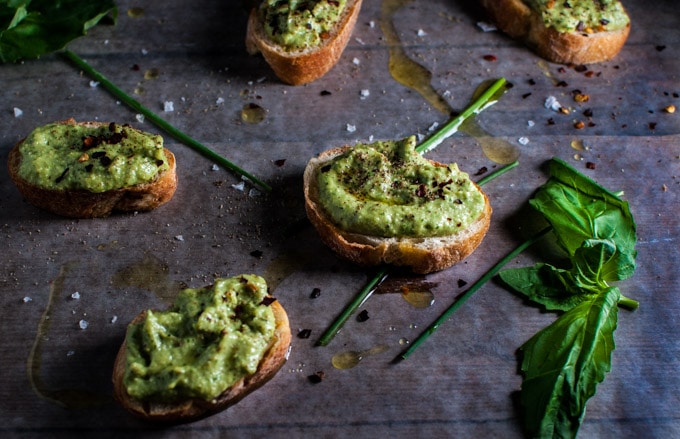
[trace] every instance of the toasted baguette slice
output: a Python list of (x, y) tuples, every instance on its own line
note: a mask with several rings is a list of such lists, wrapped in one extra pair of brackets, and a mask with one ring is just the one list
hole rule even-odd
[[(109, 216), (113, 211), (123, 211), (127, 212), (151, 210), (169, 201), (173, 196), (177, 186), (176, 163), (174, 154), (165, 147), (164, 151), (169, 168), (158, 176), (155, 181), (99, 193), (92, 192), (85, 190), (56, 190), (38, 186), (22, 178), (19, 173), (22, 158), (20, 148), (22, 141), (16, 144), (10, 152), (8, 161), (9, 175), (23, 196), (32, 204), (40, 208), (65, 217), (76, 218), (92, 218)], [(73, 119), (68, 119), (57, 123), (68, 125), (78, 125), (94, 127), (98, 127), (106, 124), (99, 122), (77, 122)]]
[(601, 30), (561, 32), (552, 27), (546, 27), (540, 14), (529, 7), (521, 0), (480, 0), (481, 4), (497, 27), (511, 37), (523, 42), (540, 56), (552, 62), (564, 64), (588, 64), (606, 61), (615, 57), (623, 47), (628, 37), (630, 30), (630, 21), (626, 27), (615, 30)]
[[(323, 152), (309, 161), (304, 172), (303, 179), (305, 206), (308, 217), (319, 233), (322, 241), (340, 256), (359, 265), (370, 266), (385, 264), (407, 267), (416, 273), (423, 274), (443, 270), (462, 260), (474, 251), (481, 242), (489, 228), (492, 210), (488, 197), (484, 192), (480, 190), (484, 196), (485, 204), (482, 214), (466, 229), (453, 235), (438, 237), (416, 238), (407, 237), (399, 238), (388, 238), (348, 232), (337, 226), (327, 214), (319, 201), (317, 172), (323, 165), (350, 148), (350, 146), (344, 146)], [(441, 163), (431, 162), (438, 166), (447, 166)]]
[[(123, 381), (126, 367), (126, 355), (127, 343), (123, 342), (115, 359), (112, 378), (114, 398), (130, 413), (144, 420), (166, 423), (179, 423), (193, 421), (221, 411), (236, 403), (253, 391), (259, 388), (273, 377), (286, 362), (291, 341), (291, 332), (287, 314), (283, 307), (277, 300), (268, 305), (273, 309), (276, 321), (275, 333), (271, 344), (259, 364), (256, 372), (239, 380), (213, 400), (209, 401), (197, 398), (173, 403), (152, 403), (138, 400), (133, 398), (128, 394)], [(130, 324), (142, 321), (145, 317), (147, 311), (143, 311)]]
[(302, 51), (289, 51), (267, 38), (256, 7), (251, 11), (247, 27), (246, 44), (247, 51), (251, 54), (261, 53), (279, 79), (285, 83), (292, 85), (298, 85), (311, 82), (325, 75), (338, 61), (345, 48), (354, 28), (361, 8), (362, 0), (348, 0), (344, 13), (335, 28), (319, 47)]

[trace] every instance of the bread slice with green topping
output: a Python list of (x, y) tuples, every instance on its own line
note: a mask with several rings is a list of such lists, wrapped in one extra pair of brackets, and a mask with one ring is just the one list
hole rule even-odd
[(351, 35), (361, 8), (362, 0), (347, 0), (346, 6), (337, 23), (328, 32), (324, 31), (321, 35), (321, 43), (315, 47), (299, 49), (289, 49), (268, 37), (266, 31), (262, 16), (256, 7), (250, 13), (247, 27), (246, 44), (247, 51), (251, 54), (261, 53), (279, 79), (285, 83), (292, 85), (298, 85), (311, 82), (323, 76), (337, 63), (345, 48)]
[[(630, 30), (630, 20), (621, 3), (617, 0), (598, 1), (592, 0), (575, 0), (567, 2), (560, 0), (480, 0), (480, 3), (496, 26), (507, 35), (524, 43), (541, 57), (555, 63), (580, 65), (609, 61), (618, 54), (627, 40)], [(574, 12), (578, 10), (583, 12), (579, 15)], [(616, 21), (612, 18), (616, 13)], [(609, 5), (605, 10), (605, 3)]]
[[(273, 377), (287, 361), (291, 340), (291, 332), (287, 314), (281, 303), (268, 295), (268, 305), (274, 314), (275, 326), (273, 335), (254, 373), (241, 378), (222, 392), (216, 398), (208, 400), (196, 397), (170, 402), (152, 401), (136, 399), (129, 394), (125, 384), (125, 378), (127, 359), (127, 341), (123, 342), (115, 359), (112, 377), (114, 398), (131, 414), (144, 420), (161, 423), (182, 423), (197, 420), (221, 411), (237, 403), (243, 398), (263, 385)], [(135, 317), (128, 328), (133, 325), (142, 322), (146, 319), (147, 310)]]
[[(322, 241), (342, 258), (363, 266), (374, 266), (386, 264), (409, 268), (413, 273), (425, 274), (445, 269), (461, 261), (473, 252), (482, 241), (490, 225), (492, 210), (488, 197), (477, 185), (472, 183), (483, 196), (483, 205), (480, 214), (465, 228), (449, 235), (426, 237), (384, 237), (346, 231), (335, 222), (324, 208), (320, 200), (317, 176), (323, 167), (353, 147), (345, 146), (325, 151), (310, 160), (305, 168), (303, 179), (305, 206), (308, 217), (318, 232)], [(429, 160), (435, 166), (446, 167), (447, 165)]]
[[(73, 175), (75, 167), (91, 170), (100, 167), (111, 166), (110, 158), (101, 152), (91, 152), (98, 149), (96, 144), (103, 142), (114, 143), (123, 135), (111, 132), (110, 136), (103, 140), (104, 135), (83, 137), (69, 154), (77, 154), (75, 158), (54, 157), (55, 152), (49, 146), (46, 141), (42, 141), (45, 151), (42, 158), (39, 151), (33, 154), (37, 163), (44, 163), (46, 167), (64, 158), (63, 169), (56, 170), (59, 175), (50, 177), (48, 185), (38, 176), (34, 182), (22, 172), (22, 162), (27, 159), (22, 148), (27, 139), (18, 142), (9, 153), (8, 164), (9, 174), (19, 191), (28, 202), (40, 208), (64, 217), (77, 218), (92, 218), (109, 216), (114, 211), (128, 212), (152, 210), (169, 201), (176, 191), (177, 181), (175, 155), (164, 146), (161, 151), (157, 151), (159, 158), (151, 159), (144, 165), (153, 176), (151, 180), (111, 189), (99, 190), (76, 188), (59, 184), (70, 171)], [(90, 129), (102, 132), (111, 131), (115, 125), (98, 122), (77, 122), (73, 118), (53, 124), (68, 129), (83, 129), (86, 134)], [(83, 178), (89, 178), (87, 171), (83, 171)], [(106, 186), (105, 175), (100, 183)], [(155, 165), (159, 170), (155, 171)]]

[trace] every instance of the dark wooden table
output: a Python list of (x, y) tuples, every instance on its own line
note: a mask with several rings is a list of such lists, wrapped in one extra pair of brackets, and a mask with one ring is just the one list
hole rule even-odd
[[(0, 434), (4, 437), (143, 436), (157, 437), (297, 437), (523, 437), (514, 400), (521, 383), (516, 349), (556, 317), (529, 305), (494, 280), (484, 286), (406, 361), (394, 365), (391, 360), (468, 286), (535, 230), (526, 217), (528, 198), (546, 179), (543, 164), (556, 155), (610, 189), (623, 191), (638, 225), (638, 266), (634, 276), (618, 285), (624, 294), (641, 302), (638, 311), (620, 311), (611, 371), (590, 402), (580, 436), (586, 438), (680, 437), (680, 310), (678, 260), (680, 169), (680, 113), (663, 110), (670, 105), (680, 106), (680, 15), (674, 1), (625, 0), (634, 24), (628, 42), (617, 59), (583, 69), (547, 63), (499, 32), (484, 32), (477, 23), (485, 19), (473, 2), (436, 0), (404, 2), (365, 0), (354, 34), (338, 65), (322, 79), (299, 88), (280, 84), (260, 57), (249, 57), (244, 48), (245, 2), (120, 1), (118, 24), (98, 26), (68, 47), (145, 105), (194, 138), (273, 185), (272, 193), (263, 193), (166, 134), (166, 144), (177, 156), (180, 185), (172, 202), (156, 211), (94, 220), (67, 220), (36, 209), (22, 199), (3, 168), (0, 172), (0, 310), (1, 314)], [(315, 347), (316, 339), (366, 282), (371, 272), (341, 261), (323, 246), (305, 219), (301, 187), (302, 170), (310, 157), (331, 146), (425, 134), (448, 119), (446, 111), (463, 109), (479, 84), (501, 76), (514, 85), (497, 104), (476, 117), (475, 123), (427, 155), (441, 162), (456, 162), (472, 175), (485, 166), (490, 172), (515, 153), (520, 166), (485, 186), (495, 210), (490, 231), (479, 249), (462, 264), (420, 279), (398, 272), (361, 309), (369, 313), (367, 322), (351, 319), (327, 347)], [(111, 400), (110, 372), (128, 321), (142, 309), (166, 307), (181, 286), (204, 286), (221, 276), (261, 274), (289, 313), (293, 333), (311, 329), (311, 338), (294, 337), (289, 363), (269, 384), (225, 412), (191, 424), (158, 429), (131, 418)], [(67, 118), (128, 123), (151, 132), (163, 132), (121, 103), (60, 55), (0, 66), (0, 158), (5, 162), (10, 148), (36, 126)], [(397, 82), (389, 72), (390, 47), (421, 65), (432, 78), (414, 77), (410, 87)], [(367, 356), (353, 369), (335, 369), (330, 360), (336, 353), (386, 345), (386, 351)], [(434, 293), (433, 305), (416, 309), (397, 293), (409, 281)], [(522, 254), (510, 266), (525, 266), (545, 258), (540, 246)], [(262, 107), (264, 118), (258, 123), (244, 123), (241, 111), (254, 105)], [(543, 105), (551, 95), (569, 110), (566, 115)], [(326, 379), (315, 385), (308, 376), (323, 370)], [(572, 99), (576, 89), (590, 97), (584, 104)], [(129, 9), (142, 5), (142, 14), (128, 14)], [(165, 102), (173, 102), (173, 111), (164, 111)], [(309, 298), (316, 287), (320, 297)]]

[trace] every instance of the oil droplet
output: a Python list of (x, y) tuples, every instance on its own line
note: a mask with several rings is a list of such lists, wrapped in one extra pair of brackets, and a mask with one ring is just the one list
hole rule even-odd
[(144, 8), (140, 7), (132, 7), (127, 10), (127, 15), (132, 18), (138, 18), (144, 15), (145, 12)]
[(574, 154), (573, 158), (575, 159), (573, 160), (577, 160), (579, 161), (583, 159), (581, 155), (579, 154)]
[(160, 74), (160, 71), (156, 68), (153, 68), (146, 70), (144, 74), (144, 78), (147, 80), (151, 80), (159, 78)]
[(388, 349), (388, 345), (378, 345), (373, 348), (361, 351), (346, 351), (334, 355), (331, 360), (332, 365), (337, 369), (350, 369), (358, 365), (365, 357), (383, 352)]
[[(434, 107), (449, 117), (456, 113), (444, 98), (431, 85), (432, 75), (430, 71), (407, 56), (401, 44), (399, 37), (392, 20), (393, 15), (402, 7), (412, 2), (412, 0), (384, 0), (382, 5), (380, 25), (389, 47), (389, 70), (393, 78), (398, 82), (416, 91)], [(478, 142), (487, 158), (499, 164), (507, 164), (516, 160), (519, 156), (519, 151), (517, 147), (502, 139), (496, 138), (486, 133), (478, 124), (474, 117), (469, 117), (460, 127), (461, 131), (475, 138)], [(480, 94), (489, 87), (490, 82), (484, 82), (474, 93)], [(504, 93), (506, 89), (501, 89), (496, 99)]]
[(180, 289), (180, 285), (168, 279), (168, 268), (161, 261), (150, 255), (146, 255), (142, 261), (126, 266), (116, 273), (112, 278), (112, 285), (119, 288), (126, 287), (135, 287), (154, 292), (155, 295), (165, 303), (172, 303)]
[(575, 139), (577, 140), (572, 140), (571, 145), (572, 149), (579, 151), (582, 151), (586, 149), (582, 140)]
[(145, 93), (145, 89), (142, 87), (136, 87), (134, 90), (134, 94), (139, 95), (143, 95)]
[(409, 340), (405, 338), (401, 338), (399, 341), (399, 344), (403, 346), (411, 344)]
[(431, 290), (415, 290), (411, 289), (406, 286), (402, 286), (402, 296), (405, 301), (416, 308), (427, 308), (433, 305), (435, 300), (434, 295)]
[(256, 104), (252, 103), (248, 103), (242, 108), (241, 115), (241, 119), (245, 122), (251, 124), (257, 124), (261, 122), (265, 119), (266, 115), (266, 110), (262, 107)]

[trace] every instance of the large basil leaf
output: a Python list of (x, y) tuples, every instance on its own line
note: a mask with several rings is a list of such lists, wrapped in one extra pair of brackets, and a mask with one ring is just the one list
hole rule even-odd
[(582, 290), (575, 286), (573, 275), (570, 271), (560, 269), (545, 263), (538, 263), (531, 267), (514, 268), (504, 270), (499, 273), (500, 278), (509, 286), (532, 301), (544, 306), (548, 310), (554, 310), (567, 311), (586, 299)]
[(113, 0), (0, 0), (0, 61), (5, 63), (27, 58), (32, 58), (64, 48), (70, 41), (83, 35), (104, 17), (110, 14), (115, 20), (117, 11)]
[(595, 394), (597, 386), (611, 369), (611, 353), (615, 347), (613, 335), (617, 325), (617, 314), (620, 295), (618, 288), (612, 287), (569, 310), (552, 324), (534, 336), (521, 347), (523, 358), (521, 369), (524, 375), (520, 396), (520, 401), (523, 407), (524, 424), (532, 437), (551, 438), (575, 438), (584, 415), (587, 400)]
[(553, 159), (550, 163), (550, 180), (539, 189), (530, 203), (536, 209), (541, 212), (553, 228), (559, 244), (572, 258), (576, 251), (583, 246), (584, 241), (592, 239), (612, 241), (619, 255), (614, 259), (628, 261), (623, 265), (627, 269), (622, 273), (609, 273), (613, 278), (622, 279), (632, 274), (628, 264), (636, 258), (636, 225), (630, 212), (628, 203), (602, 187), (559, 159)]

